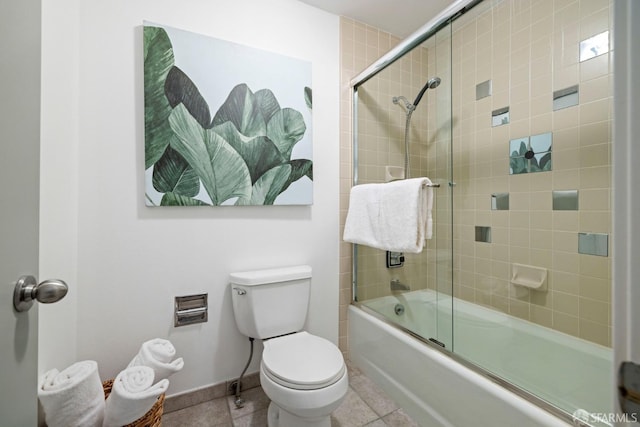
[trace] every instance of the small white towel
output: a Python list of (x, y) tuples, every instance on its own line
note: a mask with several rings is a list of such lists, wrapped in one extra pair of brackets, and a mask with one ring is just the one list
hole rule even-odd
[(425, 177), (397, 181), (381, 184), (364, 184), (355, 186), (351, 189), (349, 209), (347, 215), (343, 237), (344, 241), (365, 245), (379, 249), (397, 252), (419, 253), (423, 250), (425, 239), (432, 238), (432, 221), (433, 191), (431, 187), (431, 181)]
[(104, 416), (104, 427), (120, 427), (131, 423), (144, 416), (153, 406), (156, 402), (159, 396), (166, 392), (170, 381), (163, 379), (154, 385), (154, 370), (146, 366), (134, 366), (126, 369), (119, 373), (114, 380), (111, 392), (106, 401)]
[(164, 379), (181, 370), (184, 366), (184, 362), (182, 358), (174, 359), (176, 351), (171, 342), (164, 339), (156, 338), (143, 343), (137, 355), (131, 361), (127, 367), (140, 366), (148, 366), (154, 370), (156, 380)]
[(105, 405), (104, 393), (98, 370), (97, 363), (93, 361), (81, 361), (74, 364), (60, 372), (56, 369), (48, 371), (41, 377), (38, 387), (38, 396), (44, 410), (46, 423), (50, 427), (102, 427)]

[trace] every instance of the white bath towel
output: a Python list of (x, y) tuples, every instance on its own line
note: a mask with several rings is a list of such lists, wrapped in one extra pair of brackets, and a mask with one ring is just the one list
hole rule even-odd
[(433, 207), (434, 189), (433, 184), (430, 179), (425, 177), (425, 181), (424, 190), (426, 218), (425, 231), (425, 239), (428, 240), (432, 239), (433, 235), (433, 220), (432, 213)]
[(38, 396), (45, 413), (45, 421), (49, 427), (102, 427), (105, 405), (104, 393), (98, 370), (97, 363), (93, 361), (81, 361), (74, 364), (60, 372), (56, 368), (47, 372), (40, 378), (38, 386)]
[(152, 407), (156, 402), (159, 396), (166, 392), (169, 384), (168, 380), (164, 379), (154, 384), (154, 370), (146, 366), (135, 366), (126, 369), (119, 373), (114, 380), (111, 392), (106, 401), (103, 427), (119, 427), (131, 423), (145, 415)]
[(127, 367), (140, 366), (148, 366), (154, 370), (156, 380), (164, 379), (181, 370), (184, 366), (184, 362), (182, 358), (178, 358), (174, 360), (176, 354), (176, 350), (170, 341), (164, 339), (156, 338), (143, 343), (138, 353), (131, 361)]
[(433, 204), (433, 192), (430, 179), (424, 177), (396, 181), (382, 184), (366, 184), (354, 186), (351, 190), (349, 207), (343, 237), (344, 241), (365, 245), (379, 249), (397, 252), (419, 253), (424, 248), (425, 239), (432, 238), (432, 220), (431, 211)]

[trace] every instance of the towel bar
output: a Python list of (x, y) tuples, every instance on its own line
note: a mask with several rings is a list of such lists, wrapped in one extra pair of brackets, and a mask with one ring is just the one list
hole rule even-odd
[(440, 184), (438, 183), (433, 183), (431, 184), (424, 184), (425, 187), (439, 188), (440, 186)]

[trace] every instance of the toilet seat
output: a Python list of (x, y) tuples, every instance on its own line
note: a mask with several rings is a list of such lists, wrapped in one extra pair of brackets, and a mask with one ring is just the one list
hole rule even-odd
[(335, 383), (343, 377), (346, 369), (342, 353), (333, 343), (323, 338), (302, 331), (294, 334), (274, 338), (264, 341), (264, 348), (261, 364), (265, 375), (275, 382), (285, 387), (301, 390), (314, 390), (326, 387)]

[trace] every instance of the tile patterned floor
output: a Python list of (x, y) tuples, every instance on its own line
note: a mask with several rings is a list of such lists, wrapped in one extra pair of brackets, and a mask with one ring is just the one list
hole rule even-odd
[[(387, 426), (396, 427), (415, 427), (419, 426), (396, 404), (383, 394), (382, 390), (350, 363), (348, 363), (350, 384), (348, 392), (342, 404), (331, 416), (332, 427), (383, 427)], [(242, 397), (245, 401), (245, 406), (239, 409), (235, 407), (233, 395), (209, 401), (193, 406), (165, 414), (162, 420), (163, 427), (211, 427), (215, 426), (234, 427), (267, 427), (267, 409), (270, 401), (259, 386), (243, 392)]]

